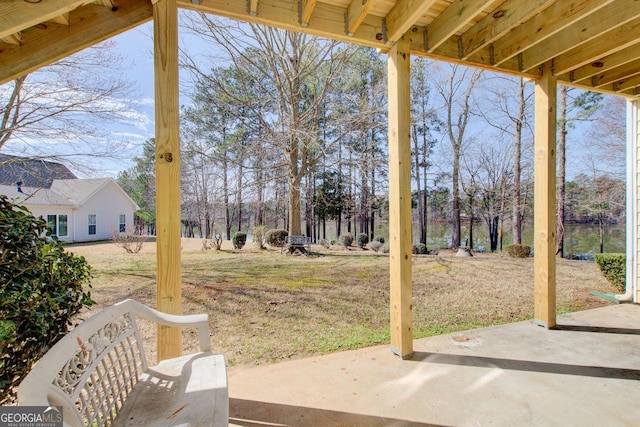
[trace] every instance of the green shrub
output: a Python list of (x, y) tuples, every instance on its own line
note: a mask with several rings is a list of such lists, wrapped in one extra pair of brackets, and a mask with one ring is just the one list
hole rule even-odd
[(596, 254), (595, 259), (596, 263), (604, 277), (623, 294), (625, 292), (626, 282), (626, 255), (621, 253), (607, 253), (603, 254)]
[(381, 236), (374, 238), (374, 242), (375, 241), (379, 242), (383, 244), (385, 243), (385, 238)]
[(340, 236), (340, 243), (346, 248), (347, 248), (352, 245), (354, 240), (354, 236), (350, 233), (345, 233)]
[(285, 244), (285, 239), (288, 235), (287, 230), (281, 229), (273, 229), (268, 231), (265, 235), (265, 240), (267, 244), (273, 247), (281, 247)]
[(5, 196), (0, 196), (0, 251), (2, 259), (0, 263), (0, 404), (9, 403), (15, 399), (15, 388), (23, 379), (37, 360), (68, 331), (74, 317), (85, 307), (93, 305), (90, 293), (83, 290), (83, 285), (90, 287), (90, 267), (84, 258), (65, 252), (61, 243), (53, 236), (47, 236), (48, 229), (46, 221), (41, 218), (36, 219), (26, 208), (12, 204)]
[(232, 241), (234, 249), (241, 250), (245, 244), (247, 236), (246, 233), (238, 231), (233, 236)]
[(357, 243), (360, 248), (365, 248), (365, 247), (369, 241), (369, 237), (367, 234), (363, 233), (362, 233), (357, 236)]
[(531, 254), (531, 247), (526, 245), (512, 244), (513, 245), (508, 245), (504, 247), (504, 251), (508, 256), (518, 258), (528, 258)]
[(338, 240), (334, 238), (335, 239), (331, 239), (330, 244), (332, 245), (336, 245), (338, 242)]
[(253, 239), (255, 244), (258, 248), (262, 250), (265, 249), (265, 227), (263, 226), (256, 226), (254, 227), (253, 228)]

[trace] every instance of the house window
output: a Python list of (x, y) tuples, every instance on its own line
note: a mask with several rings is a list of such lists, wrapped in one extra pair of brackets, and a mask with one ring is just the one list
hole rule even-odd
[(119, 217), (119, 232), (121, 233), (125, 233), (126, 231), (126, 215), (124, 214), (120, 214)]
[(61, 237), (65, 237), (68, 235), (67, 216), (68, 215), (59, 215), (58, 218), (58, 236)]
[(55, 215), (47, 215), (47, 224), (50, 231), (52, 235), (57, 235), (57, 216)]
[(89, 214), (88, 217), (88, 234), (91, 235), (95, 235), (96, 233), (96, 214)]

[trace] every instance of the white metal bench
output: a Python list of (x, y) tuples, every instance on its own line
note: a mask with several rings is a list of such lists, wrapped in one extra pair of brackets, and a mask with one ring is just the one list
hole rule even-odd
[(309, 237), (301, 235), (292, 235), (285, 237), (285, 243), (282, 249), (283, 253), (286, 249), (289, 253), (293, 253), (299, 251), (304, 254), (309, 254), (311, 249), (311, 241)]
[[(63, 406), (63, 423), (73, 426), (226, 426), (228, 422), (228, 394), (226, 370), (223, 356), (212, 354), (209, 337), (208, 318), (206, 314), (181, 316), (164, 314), (131, 300), (125, 300), (99, 312), (77, 326), (51, 348), (33, 368), (18, 388), (18, 404), (25, 406)], [(191, 355), (165, 360), (153, 367), (148, 367), (141, 337), (136, 322), (135, 317), (145, 318), (166, 326), (197, 328), (201, 351)]]

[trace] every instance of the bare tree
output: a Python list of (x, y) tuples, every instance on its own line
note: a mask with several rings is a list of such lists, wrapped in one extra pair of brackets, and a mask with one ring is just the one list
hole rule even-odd
[(123, 78), (122, 58), (114, 52), (113, 42), (105, 42), (95, 47), (89, 48), (0, 87), (0, 150), (7, 152), (29, 153), (35, 157), (46, 158), (68, 156), (101, 156), (117, 158), (120, 151), (116, 149), (114, 138), (110, 136), (108, 127), (114, 122), (127, 123), (146, 122), (147, 118), (131, 107), (135, 103), (131, 98), (132, 84)]
[[(247, 25), (217, 20), (204, 15), (188, 14), (184, 23), (189, 30), (214, 42), (227, 52), (228, 59), (235, 68), (243, 71), (238, 73), (241, 78), (233, 87), (217, 85), (216, 90), (222, 91), (235, 102), (242, 104), (245, 113), (251, 112), (257, 119), (254, 125), (259, 126), (266, 141), (278, 148), (281, 163), (274, 166), (286, 168), (289, 196), (289, 234), (301, 234), (301, 188), (303, 179), (322, 158), (322, 151), (318, 142), (319, 120), (327, 102), (336, 101), (328, 96), (338, 83), (339, 71), (350, 58), (355, 49), (333, 41), (323, 40), (306, 35), (255, 25)], [(206, 73), (202, 72), (193, 58), (187, 58), (187, 66), (196, 78), (215, 86), (216, 82)], [(345, 115), (342, 120), (347, 122), (342, 128), (349, 130), (360, 117), (353, 115)], [(258, 93), (258, 103), (255, 99), (247, 100), (248, 93)], [(339, 135), (323, 148), (325, 149), (338, 141)], [(339, 99), (343, 106), (349, 99)]]
[(603, 95), (598, 93), (581, 91), (563, 86), (560, 89), (557, 149), (556, 147), (558, 165), (557, 184), (557, 191), (556, 195), (557, 201), (556, 249), (556, 256), (564, 256), (564, 242), (565, 220), (566, 207), (567, 203), (566, 196), (566, 158), (567, 136), (569, 131), (577, 122), (590, 120), (592, 116), (600, 107)]
[(511, 214), (513, 233), (513, 244), (522, 244), (522, 223), (526, 206), (522, 181), (525, 164), (523, 160), (523, 144), (528, 140), (532, 140), (531, 130), (528, 122), (530, 103), (533, 93), (527, 86), (523, 78), (516, 78), (499, 76), (491, 79), (492, 84), (488, 91), (490, 95), (490, 102), (485, 102), (478, 109), (488, 124), (503, 134), (510, 135), (513, 140), (513, 178), (512, 189)]
[(447, 66), (447, 72), (443, 79), (436, 82), (436, 87), (444, 102), (445, 116), (444, 120), (446, 132), (452, 148), (452, 215), (451, 220), (452, 228), (451, 247), (461, 247), (460, 183), (460, 161), (464, 145), (466, 141), (465, 134), (471, 113), (471, 95), (484, 74), (480, 70), (468, 68), (455, 64)]

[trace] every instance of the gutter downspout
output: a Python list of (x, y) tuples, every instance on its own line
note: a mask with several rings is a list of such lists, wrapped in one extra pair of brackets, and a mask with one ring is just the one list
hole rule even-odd
[(627, 138), (626, 157), (627, 161), (626, 170), (627, 185), (626, 216), (626, 288), (624, 294), (614, 296), (620, 302), (632, 300), (636, 285), (637, 271), (636, 257), (637, 251), (637, 221), (636, 217), (637, 213), (637, 177), (636, 173), (638, 128), (638, 105), (635, 100), (627, 102)]

